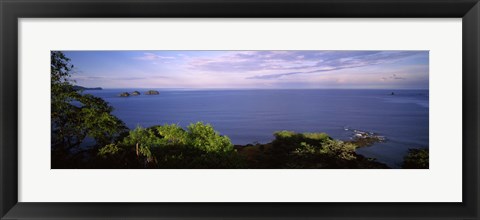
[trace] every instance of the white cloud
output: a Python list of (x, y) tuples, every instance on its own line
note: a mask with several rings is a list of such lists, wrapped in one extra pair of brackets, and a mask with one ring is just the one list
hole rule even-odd
[(175, 59), (175, 57), (161, 56), (154, 53), (144, 53), (143, 56), (138, 57), (134, 57), (134, 59), (141, 60), (149, 61), (162, 60), (168, 60)]

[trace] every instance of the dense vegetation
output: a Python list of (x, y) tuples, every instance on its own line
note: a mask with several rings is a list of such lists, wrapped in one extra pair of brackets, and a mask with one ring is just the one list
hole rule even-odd
[(238, 147), (240, 154), (247, 158), (247, 167), (252, 168), (288, 168), (293, 169), (300, 168), (307, 169), (311, 168), (322, 169), (327, 169), (348, 168), (352, 169), (359, 168), (389, 168), (385, 165), (377, 162), (374, 159), (366, 158), (355, 153), (356, 145), (349, 143), (333, 139), (325, 133), (297, 133), (290, 131), (279, 131), (274, 134), (275, 138), (271, 143), (242, 146)]
[(52, 167), (60, 167), (78, 160), (81, 156), (80, 147), (87, 137), (94, 140), (96, 146), (103, 146), (112, 143), (118, 135), (128, 130), (121, 120), (111, 114), (113, 108), (106, 103), (103, 99), (89, 95), (83, 94), (73, 86), (70, 79), (74, 66), (70, 64), (69, 59), (63, 53), (55, 51), (51, 53), (51, 144), (52, 158)]
[(228, 137), (219, 135), (210, 124), (204, 124), (199, 122), (188, 126), (186, 131), (179, 126), (174, 124), (144, 128), (139, 127), (129, 132), (127, 136), (120, 140), (116, 143), (107, 145), (99, 149), (94, 165), (107, 168), (243, 168), (245, 163), (242, 157), (237, 153)]
[(336, 140), (323, 133), (305, 133), (301, 134), (288, 131), (275, 132), (275, 141), (265, 145), (233, 146), (228, 137), (219, 135), (210, 125), (198, 122), (189, 126), (186, 130), (174, 124), (144, 128), (139, 127), (131, 131), (124, 137), (116, 143), (107, 145), (99, 149), (97, 157), (86, 165), (105, 168), (387, 168), (385, 165), (355, 154), (355, 145)]
[(409, 150), (408, 154), (404, 157), (404, 162), (402, 166), (402, 168), (409, 169), (428, 169), (429, 167), (429, 150), (427, 149), (409, 149)]
[[(372, 159), (364, 157), (355, 153), (356, 148), (371, 144), (374, 139), (364, 140), (358, 143), (335, 140), (324, 133), (297, 133), (290, 131), (279, 131), (274, 134), (275, 138), (271, 143), (240, 146), (234, 146), (228, 137), (220, 135), (211, 125), (200, 122), (189, 125), (186, 129), (174, 124), (168, 124), (146, 128), (138, 127), (130, 131), (121, 120), (110, 113), (114, 110), (102, 99), (86, 94), (73, 85), (70, 79), (74, 67), (70, 64), (70, 60), (61, 52), (51, 52), (51, 59), (51, 140), (52, 168), (185, 168), (189, 169), (198, 168), (263, 168), (267, 169), (278, 168), (316, 168), (388, 168), (387, 166)], [(426, 155), (422, 152), (415, 152), (405, 158), (404, 168), (421, 168), (428, 167), (428, 150)]]

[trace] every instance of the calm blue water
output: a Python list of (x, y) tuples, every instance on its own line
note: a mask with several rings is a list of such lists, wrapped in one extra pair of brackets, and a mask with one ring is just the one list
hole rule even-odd
[[(126, 97), (118, 97), (119, 93), (126, 91), (132, 93), (135, 89), (105, 89), (85, 92), (102, 98), (111, 104), (115, 109), (113, 113), (127, 124), (129, 128), (134, 128), (138, 125), (146, 127), (168, 123), (174, 123), (184, 127), (193, 122), (201, 121), (212, 124), (221, 134), (229, 136), (234, 144), (246, 144), (255, 142), (266, 143), (273, 140), (273, 132), (280, 130), (290, 130), (300, 132), (325, 132), (337, 139), (346, 140), (352, 137), (351, 131), (344, 128), (374, 132), (386, 137), (387, 141), (370, 147), (360, 148), (357, 152), (368, 157), (372, 157), (393, 167), (399, 167), (408, 148), (428, 148), (429, 140), (429, 105), (428, 90), (208, 90), (160, 90), (160, 95), (145, 95)], [(143, 93), (147, 89), (136, 89)], [(392, 91), (396, 95), (390, 95)]]

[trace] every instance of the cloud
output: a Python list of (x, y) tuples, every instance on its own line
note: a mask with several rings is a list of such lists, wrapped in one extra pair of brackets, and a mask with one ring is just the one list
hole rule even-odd
[(393, 63), (405, 58), (417, 55), (426, 52), (418, 51), (234, 51), (218, 57), (199, 58), (191, 59), (188, 65), (190, 69), (211, 72), (218, 72), (229, 73), (243, 72), (260, 73), (253, 76), (246, 77), (246, 79), (272, 79), (279, 78), (291, 75), (325, 72), (352, 68), (356, 68), (387, 63)]
[(405, 78), (403, 77), (397, 76), (396, 74), (392, 74), (391, 76), (386, 77), (382, 77), (381, 79), (382, 81), (395, 80), (405, 80)]
[(80, 62), (77, 66), (82, 68), (86, 72), (72, 75), (83, 85), (89, 87), (145, 87), (178, 88), (386, 88), (392, 88), (396, 86), (404, 88), (428, 88), (428, 51), (313, 51), (163, 51), (133, 51), (112, 57), (108, 54), (100, 54), (106, 58), (101, 59), (97, 56), (85, 56), (84, 63)]
[(154, 53), (144, 53), (142, 56), (138, 57), (134, 57), (134, 59), (147, 61), (164, 60), (168, 60), (175, 59), (175, 57), (163, 56), (158, 55)]
[[(295, 56), (292, 52), (284, 51), (235, 51), (233, 52), (229, 52), (222, 56), (202, 58), (194, 58), (190, 60), (189, 65), (190, 69), (217, 72), (229, 72), (271, 70), (280, 70), (300, 64), (297, 61), (304, 59), (300, 56)], [(284, 62), (288, 60), (288, 63)]]

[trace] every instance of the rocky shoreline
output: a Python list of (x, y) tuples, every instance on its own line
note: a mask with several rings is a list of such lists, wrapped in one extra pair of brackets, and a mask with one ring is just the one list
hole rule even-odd
[(358, 147), (365, 147), (370, 146), (376, 143), (381, 143), (387, 141), (385, 137), (372, 132), (363, 131), (355, 129), (347, 129), (347, 128), (344, 130), (348, 131), (352, 131), (353, 133), (351, 140), (350, 140), (346, 142), (354, 144)]

